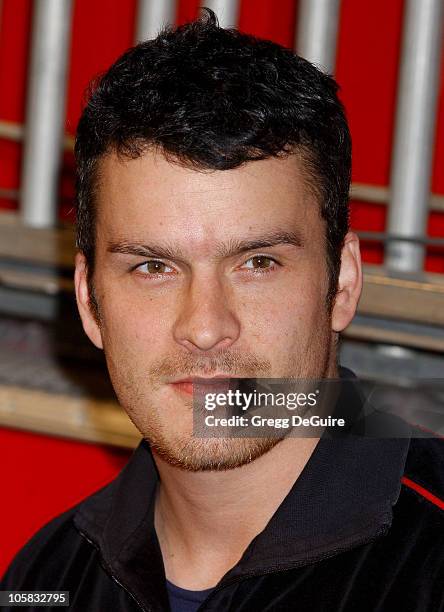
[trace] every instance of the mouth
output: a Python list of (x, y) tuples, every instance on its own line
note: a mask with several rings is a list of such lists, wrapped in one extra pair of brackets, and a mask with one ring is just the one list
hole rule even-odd
[(225, 393), (230, 389), (235, 389), (238, 385), (239, 378), (228, 375), (218, 375), (210, 377), (187, 377), (170, 383), (170, 385), (175, 391), (189, 395), (204, 395), (208, 393)]

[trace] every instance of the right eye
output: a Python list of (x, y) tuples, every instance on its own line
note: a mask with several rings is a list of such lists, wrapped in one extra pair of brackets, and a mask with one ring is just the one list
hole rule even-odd
[(159, 260), (149, 260), (140, 265), (135, 268), (139, 273), (149, 276), (150, 275), (167, 274), (174, 273), (174, 269), (163, 262)]

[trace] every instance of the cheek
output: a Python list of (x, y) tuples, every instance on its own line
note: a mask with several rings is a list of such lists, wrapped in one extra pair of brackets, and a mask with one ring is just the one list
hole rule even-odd
[(311, 281), (302, 282), (298, 279), (294, 279), (281, 288), (275, 287), (259, 301), (244, 301), (242, 316), (244, 335), (251, 349), (266, 352), (271, 351), (276, 358), (278, 354), (287, 355), (290, 350), (294, 354), (295, 350), (305, 351), (313, 342), (318, 335), (324, 337), (324, 332), (328, 326), (328, 318), (326, 304), (326, 287), (320, 283)]
[(138, 296), (132, 296), (130, 300), (126, 294), (115, 295), (109, 292), (103, 300), (101, 307), (103, 314), (103, 335), (105, 353), (111, 353), (115, 355), (126, 355), (128, 359), (146, 362), (153, 355), (160, 352), (171, 332), (171, 313), (165, 304), (161, 309), (155, 301), (146, 296), (142, 299)]
[(256, 317), (267, 319), (269, 324), (275, 321), (283, 325), (287, 323), (294, 324), (300, 321), (307, 324), (312, 320), (316, 320), (325, 309), (327, 290), (327, 284), (321, 269), (314, 274), (304, 273), (303, 270), (299, 272), (293, 272), (278, 282), (269, 287), (260, 300), (255, 302)]

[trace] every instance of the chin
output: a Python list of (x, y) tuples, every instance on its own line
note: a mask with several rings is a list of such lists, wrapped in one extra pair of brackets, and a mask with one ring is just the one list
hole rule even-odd
[(241, 467), (257, 459), (275, 447), (283, 438), (234, 438), (188, 439), (171, 441), (160, 439), (155, 436), (146, 436), (145, 438), (149, 443), (153, 454), (166, 463), (180, 469), (193, 472), (214, 471), (225, 471)]

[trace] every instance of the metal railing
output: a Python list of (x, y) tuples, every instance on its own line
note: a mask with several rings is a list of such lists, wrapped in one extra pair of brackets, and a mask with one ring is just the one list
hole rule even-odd
[[(346, 331), (343, 347), (348, 348), (353, 366), (359, 359), (372, 364), (373, 370), (394, 372), (394, 360), (385, 362), (373, 352), (387, 343), (411, 351), (417, 368), (419, 362), (428, 374), (443, 371), (440, 356), (444, 351), (444, 278), (425, 274), (416, 279), (400, 273), (421, 271), (425, 246), (441, 247), (444, 240), (425, 237), (425, 222), (428, 210), (444, 211), (444, 196), (429, 194), (438, 78), (442, 0), (406, 0), (403, 50), (401, 60), (395, 142), (393, 152), (391, 188), (371, 185), (352, 184), (352, 199), (389, 206), (388, 233), (360, 232), (361, 239), (383, 243), (388, 254), (389, 274), (382, 268), (366, 267), (364, 289), (357, 316)], [(0, 121), (0, 138), (24, 143), (23, 181), (19, 190), (0, 189), (0, 198), (20, 199), (20, 215), (2, 214), (0, 218), (0, 312), (47, 322), (59, 317), (62, 298), (73, 295), (72, 274), (60, 274), (73, 264), (73, 227), (54, 228), (57, 202), (56, 181), (60, 169), (62, 149), (72, 151), (74, 139), (61, 130), (65, 105), (67, 52), (71, 19), (71, 0), (34, 0), (32, 58), (29, 78), (26, 126)], [(27, 363), (35, 381), (35, 355), (24, 364), (23, 356), (16, 362), (4, 346), (4, 385), (0, 379), (0, 425), (131, 447), (138, 443), (137, 433), (118, 407), (106, 397), (95, 398), (82, 392), (77, 394), (63, 392), (68, 382), (49, 359), (40, 363), (41, 380), (50, 380), (51, 388), (28, 388), (23, 382)], [(334, 73), (337, 37), (340, 21), (340, 0), (300, 0), (295, 49), (328, 73)], [(135, 41), (153, 37), (164, 24), (175, 21), (176, 0), (139, 0), (135, 33)], [(239, 2), (235, 0), (207, 0), (202, 3), (215, 11), (222, 27), (237, 25)], [(68, 358), (79, 357), (79, 343), (74, 327), (72, 347), (66, 341), (66, 319), (62, 318), (64, 342), (71, 348)], [(398, 369), (406, 367), (406, 359), (399, 360)]]
[(138, 4), (135, 39), (135, 42), (140, 42), (149, 39), (154, 38), (162, 27), (175, 22), (176, 12), (176, 4), (175, 0), (164, 0), (160, 2), (151, 0), (139, 0)]
[(329, 74), (333, 74), (335, 70), (337, 40), (339, 24), (340, 0), (300, 0), (299, 5), (299, 16), (296, 31), (296, 52), (307, 59)]
[(55, 223), (57, 208), (57, 186), (61, 157), (66, 90), (66, 72), (69, 46), (72, 5), (71, 0), (37, 0), (34, 4), (30, 69), (29, 76), (21, 192), (21, 212), (24, 223), (36, 227), (44, 227)]
[(387, 246), (386, 265), (390, 270), (404, 272), (418, 272), (423, 269), (424, 259), (424, 246), (416, 240), (407, 239), (425, 235), (427, 220), (427, 212), (430, 189), (439, 84), (439, 78), (443, 28), (444, 4), (443, 0), (406, 0), (404, 26), (400, 71), (391, 175), (391, 198), (388, 217), (388, 232), (401, 235), (403, 240), (393, 240)]
[[(425, 231), (428, 209), (444, 211), (444, 196), (430, 195), (430, 183), (442, 40), (443, 0), (406, 0), (395, 131), (390, 188), (357, 184), (353, 185), (351, 194), (355, 199), (383, 204), (388, 203), (388, 232), (377, 237), (387, 242), (387, 265), (390, 270), (416, 273), (422, 270), (426, 240)], [(71, 0), (35, 0), (32, 39), (32, 52), (28, 89), (28, 109), (25, 129), (15, 124), (0, 122), (0, 137), (24, 141), (23, 180), (19, 191), (0, 189), (0, 197), (20, 197), (20, 212), (25, 225), (50, 228), (56, 222), (56, 183), (61, 161), (61, 149), (72, 147), (72, 137), (64, 136), (61, 129), (65, 104), (67, 53), (71, 19)], [(334, 73), (341, 5), (340, 0), (300, 0), (295, 48), (298, 52), (329, 73)], [(176, 20), (176, 0), (139, 0), (135, 38), (141, 40), (155, 36), (161, 27)], [(238, 23), (239, 0), (203, 0), (202, 5), (214, 9), (222, 26), (234, 26)]]

